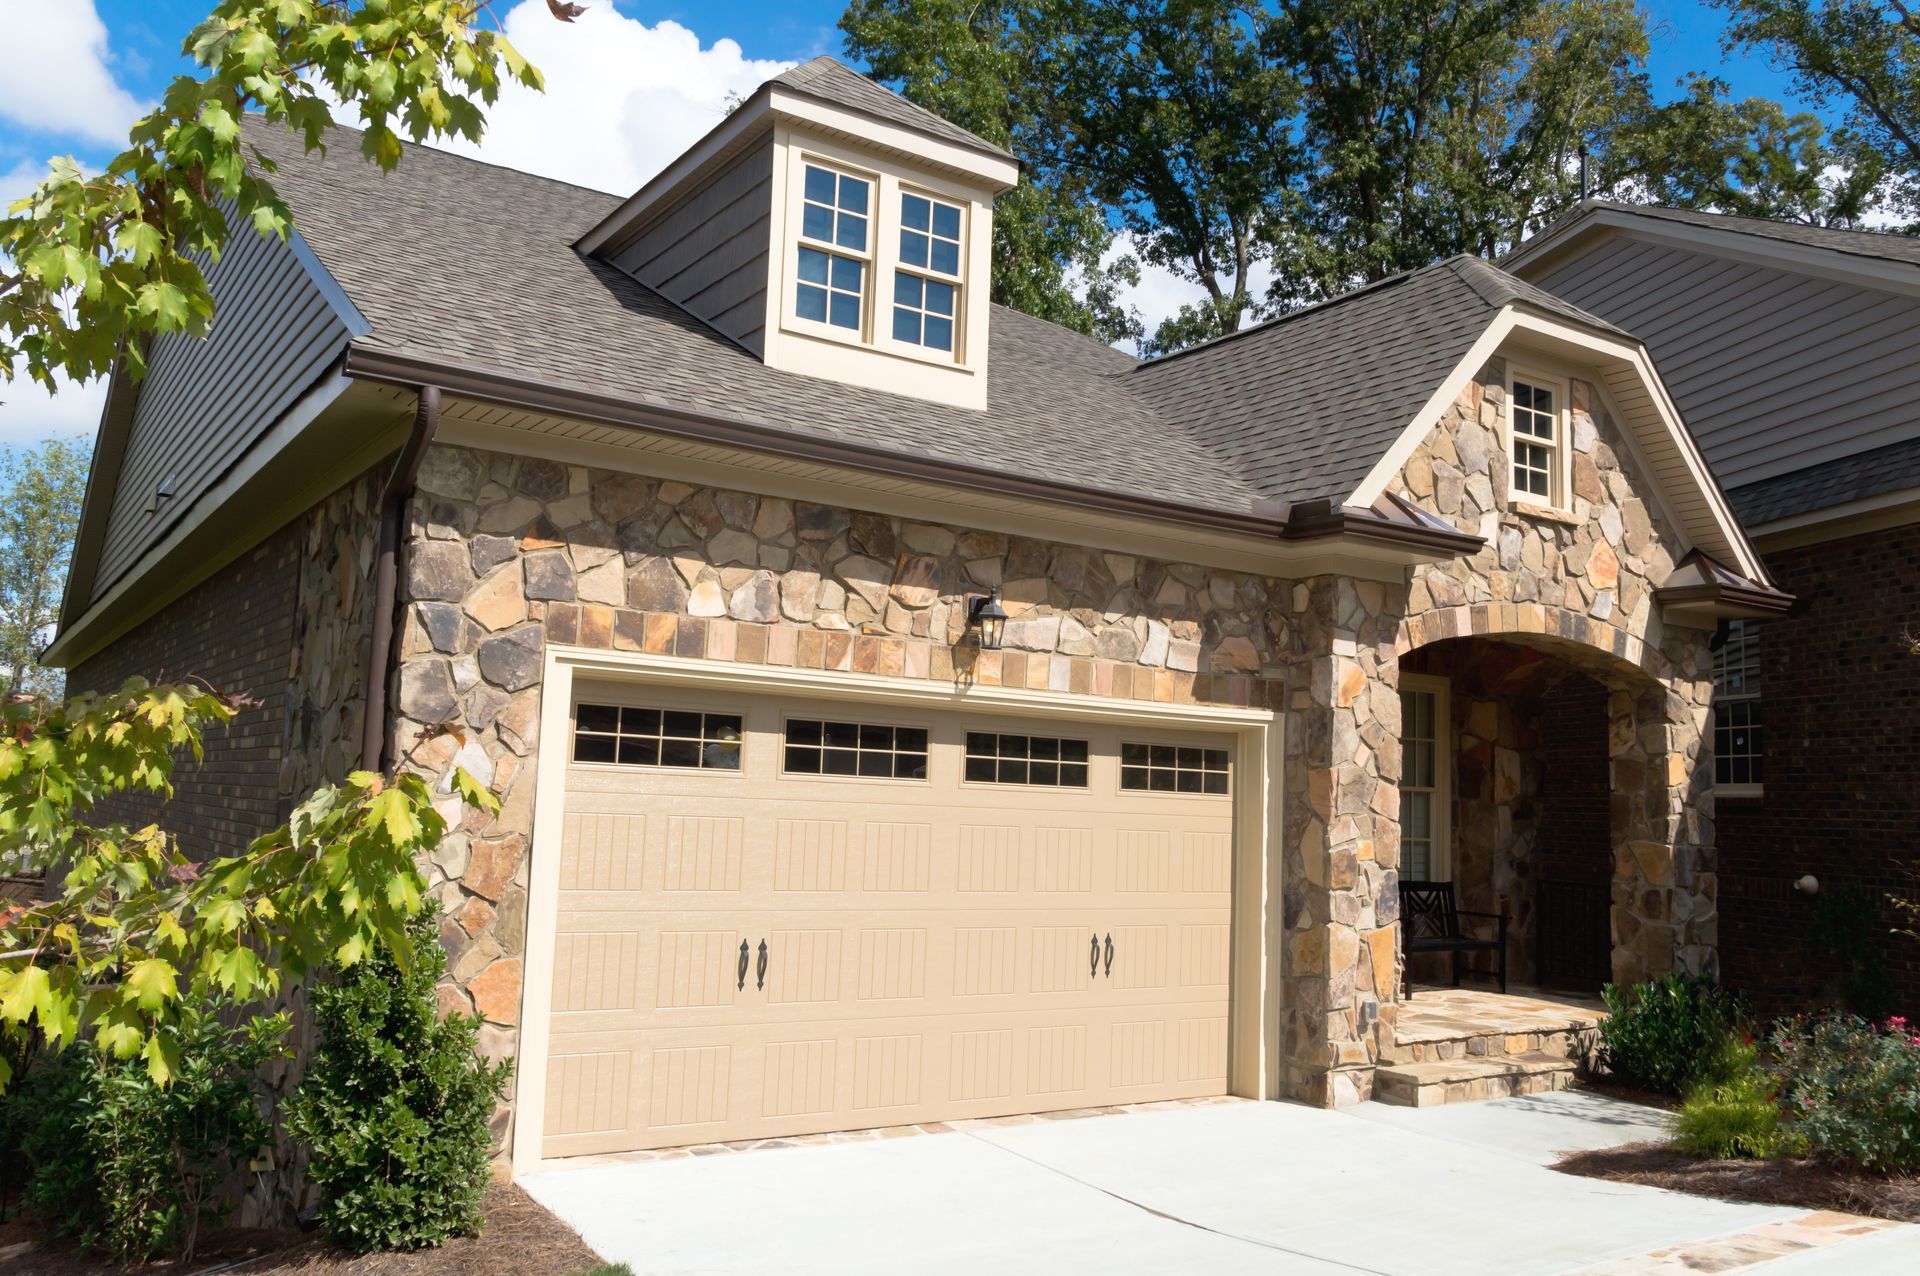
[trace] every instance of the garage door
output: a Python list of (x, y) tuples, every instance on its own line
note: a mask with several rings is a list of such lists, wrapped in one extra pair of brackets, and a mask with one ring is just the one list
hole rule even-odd
[(1217, 1094), (1226, 1086), (1231, 875), (1230, 740), (1219, 737), (805, 700), (684, 694), (587, 685), (578, 693), (567, 783), (542, 1154), (557, 1156)]

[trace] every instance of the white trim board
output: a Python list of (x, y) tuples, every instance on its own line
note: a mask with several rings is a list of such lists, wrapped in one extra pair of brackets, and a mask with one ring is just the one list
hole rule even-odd
[(519, 1027), (511, 1171), (522, 1175), (540, 1167), (559, 888), (558, 844), (563, 834), (569, 731), (576, 678), (626, 680), (747, 692), (1046, 717), (1206, 729), (1235, 735), (1233, 953), (1229, 1038), (1229, 1091), (1247, 1098), (1279, 1098), (1282, 1092), (1280, 888), (1283, 718), (1272, 710), (1108, 700), (1060, 693), (901, 680), (874, 676), (549, 645), (545, 658), (529, 871), (527, 932)]

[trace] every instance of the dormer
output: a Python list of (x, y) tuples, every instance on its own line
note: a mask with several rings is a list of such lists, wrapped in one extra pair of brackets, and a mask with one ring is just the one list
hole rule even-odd
[(578, 249), (625, 271), (751, 352), (773, 368), (969, 408), (986, 407), (993, 199), (1018, 180), (1018, 163), (1009, 153), (822, 56), (767, 81), (716, 128), (579, 240)]

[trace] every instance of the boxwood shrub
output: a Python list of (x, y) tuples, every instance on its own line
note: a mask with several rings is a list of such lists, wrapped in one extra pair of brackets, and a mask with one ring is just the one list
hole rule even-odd
[(492, 1144), (488, 1118), (506, 1086), (509, 1064), (489, 1065), (474, 1051), (481, 1020), (457, 1015), (439, 1019), (434, 989), (447, 964), (437, 937), (437, 910), (427, 910), (410, 925), (414, 960), (405, 967), (381, 950), (315, 990), (314, 1007), (321, 1040), (288, 1107), (287, 1128), (310, 1148), (309, 1176), (322, 1192), (317, 1217), (333, 1241), (356, 1251), (421, 1248), (480, 1231)]
[(1729, 1046), (1741, 1017), (1737, 1003), (1708, 978), (1675, 974), (1624, 989), (1609, 983), (1602, 992), (1609, 1014), (1600, 1026), (1599, 1063), (1621, 1084), (1675, 1097), (1685, 1095), (1704, 1080), (1725, 1078)]

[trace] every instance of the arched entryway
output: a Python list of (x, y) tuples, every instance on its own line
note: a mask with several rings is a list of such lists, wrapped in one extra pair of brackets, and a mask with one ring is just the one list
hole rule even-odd
[[(1508, 915), (1507, 966), (1513, 981), (1592, 993), (1605, 981), (1631, 982), (1675, 970), (1710, 971), (1716, 963), (1717, 920), (1703, 740), (1706, 700), (1694, 677), (1643, 647), (1629, 655), (1602, 648), (1548, 616), (1538, 632), (1522, 629), (1411, 635), (1398, 654), (1402, 712), (1402, 878), (1451, 880), (1462, 908)], [(1414, 966), (1415, 982), (1441, 977), (1441, 966)], [(1491, 953), (1471, 960), (1490, 973)]]

